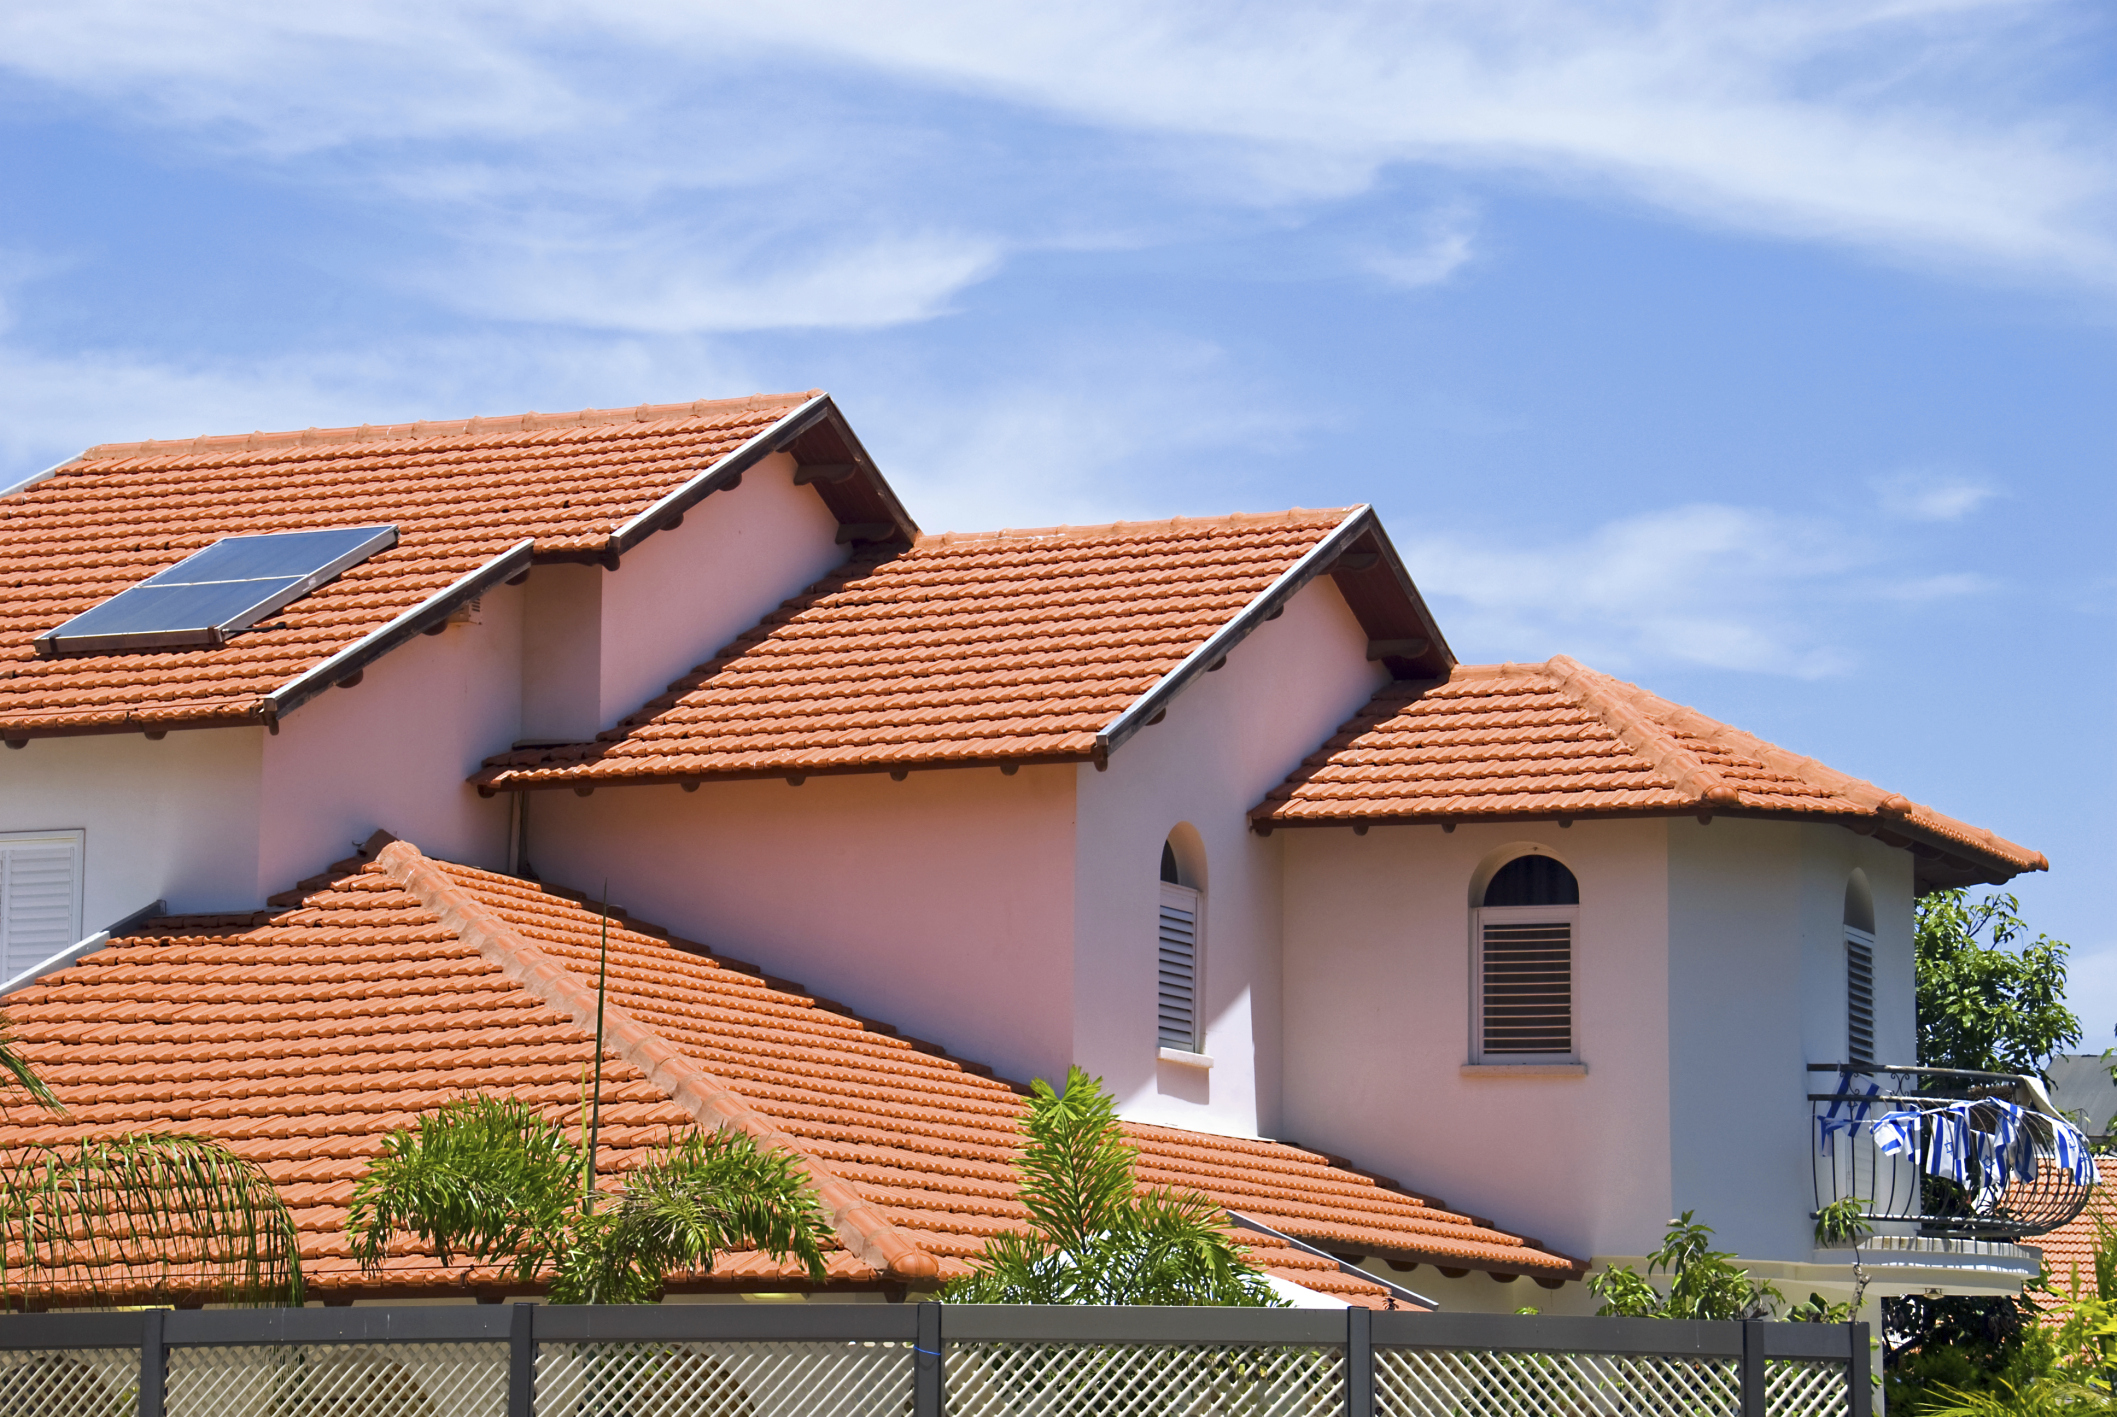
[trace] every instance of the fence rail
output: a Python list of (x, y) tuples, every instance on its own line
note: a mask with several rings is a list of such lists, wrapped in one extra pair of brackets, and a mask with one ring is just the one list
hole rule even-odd
[(1867, 1325), (1737, 1323), (1321, 1310), (920, 1305), (459, 1306), (67, 1313), (0, 1315), (0, 1417), (1236, 1417), (1872, 1417)]

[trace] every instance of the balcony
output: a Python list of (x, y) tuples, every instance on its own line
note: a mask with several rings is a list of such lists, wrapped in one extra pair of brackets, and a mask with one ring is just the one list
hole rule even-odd
[(2058, 1229), (2083, 1211), (2097, 1174), (2085, 1137), (2053, 1109), (2039, 1082), (2020, 1076), (1946, 1069), (1855, 1064), (1810, 1064), (1809, 1073), (1832, 1075), (1810, 1095), (1816, 1212), (1836, 1202), (1857, 1198), (1879, 1238), (1917, 1236), (1952, 1242), (2010, 1242)]

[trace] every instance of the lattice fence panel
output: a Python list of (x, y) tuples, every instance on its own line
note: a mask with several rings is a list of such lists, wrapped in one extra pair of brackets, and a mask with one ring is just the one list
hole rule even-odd
[(541, 1343), (537, 1359), (535, 1409), (539, 1417), (908, 1417), (914, 1399), (914, 1353), (909, 1342), (750, 1342), (612, 1343)]
[(166, 1407), (167, 1417), (506, 1417), (508, 1349), (504, 1343), (366, 1343), (354, 1344), (172, 1347), (169, 1352)]
[(1002, 1343), (950, 1343), (947, 1355), (947, 1411), (950, 1417), (1224, 1417), (1339, 1417), (1345, 1405), (1344, 1355), (1341, 1349), (1259, 1345), (1173, 1344), (1109, 1345)]
[(1766, 1362), (1767, 1413), (1772, 1417), (1849, 1417), (1850, 1402), (1845, 1365), (1836, 1362), (1783, 1360), (1773, 1359)]
[(1740, 1371), (1735, 1361), (1575, 1353), (1535, 1353), (1378, 1347), (1375, 1351), (1376, 1408), (1381, 1417), (1644, 1417), (1680, 1414), (1684, 1417), (1740, 1417)]
[(138, 1410), (139, 1349), (133, 1348), (98, 1349), (0, 1350), (0, 1417), (134, 1417)]

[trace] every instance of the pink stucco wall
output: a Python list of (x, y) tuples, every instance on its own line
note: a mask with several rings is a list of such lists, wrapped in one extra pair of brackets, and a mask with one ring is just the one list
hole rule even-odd
[(1019, 1080), (1062, 1075), (1072, 1055), (1074, 781), (1069, 767), (1028, 767), (1009, 777), (992, 768), (914, 773), (899, 783), (884, 774), (810, 778), (799, 788), (774, 780), (709, 784), (692, 794), (670, 787), (605, 788), (585, 800), (565, 791), (531, 797), (531, 858), (547, 880), (598, 893), (607, 878), (614, 902), (670, 928)]
[[(1245, 814), (1385, 682), (1386, 672), (1365, 659), (1366, 634), (1331, 581), (1323, 579), (1300, 591), (1281, 616), (1242, 642), (1221, 670), (1203, 676), (1172, 704), (1163, 723), (1143, 730), (1113, 755), (1107, 772), (1080, 767), (1075, 894), (1074, 1053), (1084, 1067), (1103, 1076), (1129, 1118), (1232, 1134), (1273, 1134), (1280, 1121), (1281, 965), (1280, 839), (1250, 834)], [(1161, 844), (1180, 822), (1199, 831), (1207, 866), (1201, 1012), (1210, 1070), (1159, 1060), (1155, 1028), (1158, 871)]]

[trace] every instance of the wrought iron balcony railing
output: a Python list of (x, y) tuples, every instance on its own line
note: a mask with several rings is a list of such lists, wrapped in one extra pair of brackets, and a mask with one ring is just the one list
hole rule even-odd
[(2085, 1137), (2052, 1107), (2039, 1082), (2023, 1076), (1947, 1069), (1864, 1064), (1810, 1064), (1810, 1074), (1833, 1074), (1829, 1091), (1811, 1091), (1816, 1213), (1839, 1201), (1857, 1199), (1869, 1224), (1896, 1230), (1911, 1224), (1922, 1236), (2013, 1241), (2057, 1229), (2082, 1212), (2097, 1174)]

